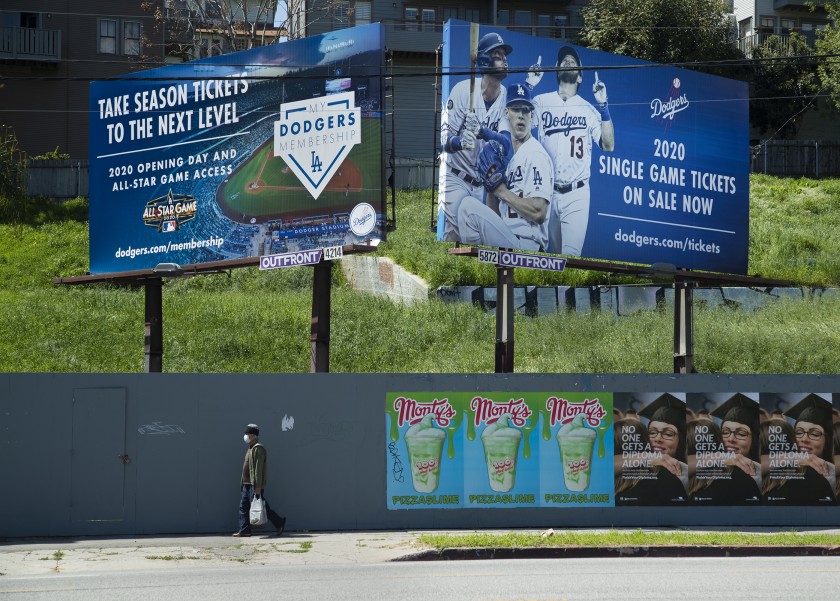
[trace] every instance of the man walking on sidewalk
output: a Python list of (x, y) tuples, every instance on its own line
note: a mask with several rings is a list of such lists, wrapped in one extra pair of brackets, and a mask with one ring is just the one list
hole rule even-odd
[(266, 510), (267, 518), (276, 529), (276, 537), (283, 534), (286, 518), (280, 516), (270, 508), (264, 494), (265, 485), (267, 480), (267, 452), (264, 446), (258, 442), (259, 428), (256, 424), (248, 424), (244, 433), (244, 440), (248, 446), (243, 465), (241, 481), (241, 497), (239, 509), (239, 530), (232, 535), (236, 537), (248, 537), (252, 536), (249, 514), (252, 501), (254, 497), (262, 497)]

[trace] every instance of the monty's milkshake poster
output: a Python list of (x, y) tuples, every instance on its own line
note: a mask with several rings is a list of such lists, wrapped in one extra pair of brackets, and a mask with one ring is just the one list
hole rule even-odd
[(455, 392), (413, 393), (388, 393), (386, 401), (386, 451), (387, 505), (388, 509), (592, 506), (613, 506), (613, 461), (612, 394), (568, 393)]

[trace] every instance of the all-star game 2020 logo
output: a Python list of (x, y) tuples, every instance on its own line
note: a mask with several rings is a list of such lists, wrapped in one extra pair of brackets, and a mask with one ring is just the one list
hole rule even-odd
[(173, 194), (171, 188), (167, 195), (148, 201), (144, 210), (143, 219), (146, 226), (156, 227), (159, 232), (169, 233), (178, 230), (181, 225), (193, 219), (197, 211), (197, 202), (194, 196), (179, 194)]
[(287, 103), (281, 105), (281, 120), (274, 123), (274, 155), (283, 159), (315, 200), (321, 194), (353, 147), (361, 142), (361, 110), (355, 104), (355, 91), (351, 91)]

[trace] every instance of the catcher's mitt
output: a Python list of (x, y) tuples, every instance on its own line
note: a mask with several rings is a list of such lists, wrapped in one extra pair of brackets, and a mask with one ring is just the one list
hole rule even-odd
[(486, 190), (492, 192), (505, 180), (505, 172), (509, 161), (505, 149), (502, 144), (495, 140), (491, 140), (485, 144), (479, 155), (477, 163), (478, 173), (483, 180), (483, 184)]

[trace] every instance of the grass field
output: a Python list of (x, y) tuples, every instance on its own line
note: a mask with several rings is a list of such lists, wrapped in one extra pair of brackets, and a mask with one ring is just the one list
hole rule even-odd
[[(0, 223), (0, 372), (142, 372), (144, 301), (143, 288), (53, 286), (52, 277), (82, 275), (88, 270), (87, 204), (80, 200), (59, 205), (32, 201), (21, 207), (23, 223)], [(222, 274), (167, 281), (163, 290), (165, 370), (172, 372), (308, 372), (310, 359), (312, 268), (300, 267), (265, 272), (245, 268)], [(339, 373), (492, 373), (494, 369), (495, 316), (467, 303), (448, 304), (435, 300), (409, 307), (353, 291), (344, 285), (341, 269), (333, 270), (330, 370)], [(814, 297), (801, 301), (780, 301), (755, 312), (695, 307), (695, 364), (699, 372), (721, 374), (836, 374), (840, 358), (840, 300)], [(515, 315), (516, 373), (670, 373), (673, 368), (673, 312), (669, 306), (620, 318), (608, 313), (560, 313), (538, 318)], [(750, 268), (767, 277), (840, 286), (840, 227), (840, 180), (815, 181), (752, 176)], [(451, 244), (435, 242), (429, 229), (430, 191), (397, 193), (397, 229), (377, 251), (425, 278), (431, 285), (491, 285), (496, 281), (492, 266), (446, 253)], [(618, 279), (605, 273), (569, 270), (562, 281), (549, 280), (543, 271), (516, 269), (519, 285), (615, 285)]]
[(381, 155), (381, 140), (380, 119), (361, 119), (363, 144), (356, 144), (316, 201), (312, 197), (282, 158), (273, 156), (273, 140), (269, 141), (258, 149), (249, 160), (239, 167), (219, 189), (217, 199), (223, 211), (232, 219), (241, 220), (243, 215), (261, 220), (328, 214), (347, 211), (363, 200), (378, 206), (381, 189), (383, 163)]

